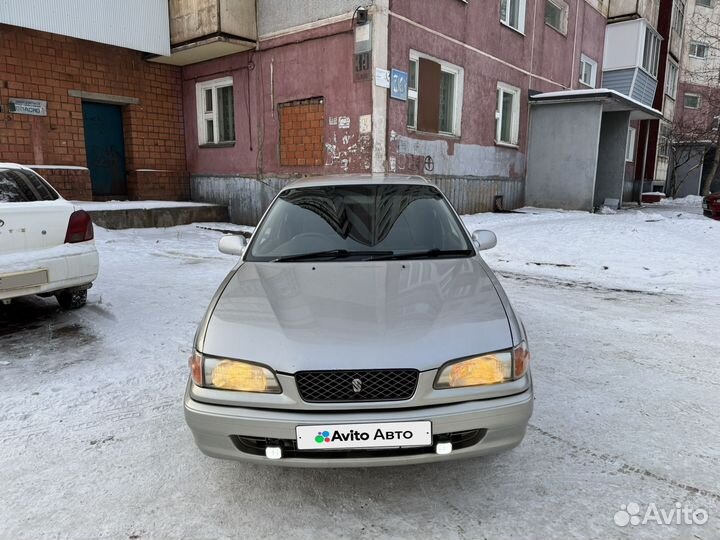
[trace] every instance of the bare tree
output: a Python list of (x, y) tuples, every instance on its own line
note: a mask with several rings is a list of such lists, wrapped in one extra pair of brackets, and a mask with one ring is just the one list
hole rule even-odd
[[(703, 146), (712, 152), (712, 164), (704, 175), (701, 193), (707, 195), (720, 167), (720, 131), (717, 120), (720, 116), (720, 17), (715, 13), (710, 17), (700, 10), (687, 20), (685, 30), (690, 39), (690, 58), (682, 68), (682, 85), (686, 100), (690, 98), (690, 104), (679, 104), (676, 119), (671, 128), (672, 138), (672, 157), (679, 160), (677, 165), (673, 165), (670, 172), (670, 185), (677, 185), (679, 190), (678, 178), (674, 178), (680, 168), (686, 165), (682, 159), (692, 159), (692, 153), (687, 150), (692, 146), (698, 148)], [(698, 168), (701, 164), (705, 154), (701, 154)], [(696, 105), (696, 108), (688, 108), (687, 105)]]

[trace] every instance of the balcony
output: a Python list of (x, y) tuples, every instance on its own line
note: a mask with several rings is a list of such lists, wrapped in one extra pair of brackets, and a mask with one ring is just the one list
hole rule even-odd
[(182, 66), (201, 62), (252, 49), (256, 46), (257, 35), (255, 7), (255, 0), (169, 0), (171, 55), (167, 56), (158, 56), (148, 59), (156, 62)]
[(609, 24), (606, 30), (604, 59), (603, 64), (603, 88), (614, 90), (623, 94), (647, 106), (652, 106), (657, 88), (657, 79), (660, 56), (660, 46), (662, 38), (654, 28), (644, 18), (628, 21)]

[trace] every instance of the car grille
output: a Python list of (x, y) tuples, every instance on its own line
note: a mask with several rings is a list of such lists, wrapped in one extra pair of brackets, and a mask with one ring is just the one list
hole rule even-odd
[(389, 369), (385, 370), (339, 371), (313, 371), (299, 372), (294, 376), (301, 398), (307, 402), (346, 402), (406, 400), (411, 398), (417, 385), (419, 371), (415, 370), (401, 369)]

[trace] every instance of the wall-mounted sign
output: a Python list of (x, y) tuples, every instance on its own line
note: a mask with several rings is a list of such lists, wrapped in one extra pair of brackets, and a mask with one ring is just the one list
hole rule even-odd
[(375, 85), (379, 87), (390, 88), (390, 78), (391, 74), (389, 70), (387, 70), (380, 68), (376, 68), (375, 73)]
[(39, 116), (47, 116), (47, 101), (26, 99), (10, 98), (9, 101), (9, 111), (12, 113)]
[(372, 62), (372, 52), (364, 52), (354, 55), (354, 69), (353, 73), (355, 82), (364, 81), (370, 81), (372, 78), (372, 72), (371, 68)]
[(391, 74), (391, 97), (398, 100), (407, 101), (408, 93), (408, 73), (397, 69), (392, 69)]

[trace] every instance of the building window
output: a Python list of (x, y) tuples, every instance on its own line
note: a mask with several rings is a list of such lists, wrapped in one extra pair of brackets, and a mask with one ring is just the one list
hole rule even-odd
[(662, 157), (667, 158), (670, 154), (670, 139), (671, 141), (670, 132), (670, 127), (666, 124), (662, 124), (660, 127), (660, 132), (658, 146), (658, 154)]
[(407, 123), (408, 127), (426, 132), (450, 135), (460, 135), (463, 87), (463, 68), (411, 51), (408, 78), (408, 100)]
[(631, 126), (628, 130), (626, 145), (626, 154), (625, 156), (626, 162), (633, 162), (635, 159), (635, 149), (636, 133), (636, 129)]
[(198, 118), (198, 137), (200, 145), (230, 143), (235, 142), (235, 129), (233, 83), (232, 76), (220, 79), (198, 83), (196, 87)]
[(661, 37), (650, 27), (646, 25), (645, 32), (645, 38), (642, 68), (652, 76), (657, 79), (660, 51)]
[(517, 145), (519, 141), (518, 140), (520, 117), (520, 89), (503, 83), (498, 83), (497, 92), (496, 123), (496, 142), (504, 144)]
[(677, 89), (679, 69), (678, 64), (672, 60), (668, 59), (666, 79), (665, 88), (665, 93), (673, 99), (676, 99), (677, 95)]
[(718, 131), (720, 128), (720, 116), (715, 116), (712, 121), (711, 126), (712, 131)]
[(688, 109), (699, 109), (701, 104), (701, 97), (696, 94), (690, 94), (686, 93), (684, 96), (684, 107)]
[(567, 31), (568, 7), (567, 4), (561, 0), (546, 0), (545, 9), (545, 23), (565, 35)]
[(322, 97), (307, 99), (279, 104), (278, 111), (280, 130), (280, 165), (293, 167), (302, 166), (322, 166), (324, 162), (324, 128), (325, 124), (324, 101)]
[(696, 0), (696, 6), (711, 8), (713, 7), (713, 0)]
[(597, 62), (584, 55), (581, 55), (580, 68), (580, 82), (585, 85), (592, 88), (596, 87), (597, 69), (598, 65)]
[(705, 59), (707, 58), (709, 48), (708, 44), (699, 42), (691, 42), (689, 48), (689, 56), (694, 58)]
[(685, 6), (682, 0), (674, 0), (673, 5), (673, 16), (672, 29), (676, 32), (678, 36), (682, 36), (684, 27), (684, 20)]
[(524, 34), (525, 22), (526, 0), (501, 0), (501, 22), (506, 25)]

